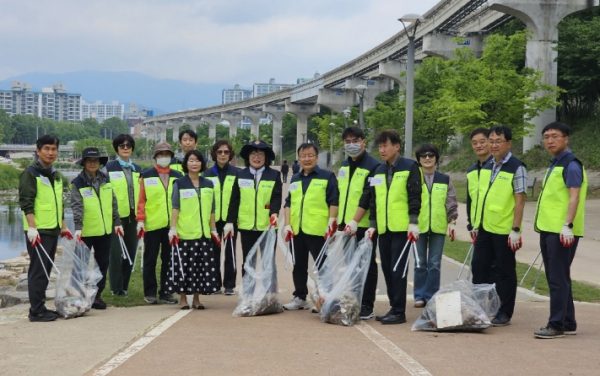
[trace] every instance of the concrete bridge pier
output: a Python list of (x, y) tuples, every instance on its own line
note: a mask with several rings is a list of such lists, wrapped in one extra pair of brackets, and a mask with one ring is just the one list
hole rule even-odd
[(464, 41), (459, 43), (455, 42), (456, 35), (433, 33), (423, 36), (423, 53), (429, 56), (442, 58), (448, 60), (457, 58), (454, 52), (457, 48), (466, 47), (473, 51), (475, 57), (478, 58), (482, 57), (485, 36), (481, 34), (473, 34), (463, 37)]
[(285, 111), (294, 114), (297, 118), (297, 123), (296, 150), (302, 143), (307, 142), (308, 138), (307, 127), (307, 123), (308, 117), (319, 112), (319, 106), (316, 104), (293, 104), (290, 100), (286, 100), (285, 105)]
[(216, 140), (216, 125), (222, 121), (222, 118), (216, 114), (210, 114), (212, 115), (201, 116), (201, 121), (208, 124), (209, 128), (209, 139), (213, 142), (217, 141)]
[(166, 121), (165, 123), (159, 122), (155, 122), (155, 128), (157, 136), (156, 142), (166, 142), (166, 132), (168, 127)]
[(356, 93), (354, 91), (341, 89), (320, 88), (318, 91), (317, 105), (322, 105), (338, 113), (342, 113), (346, 108), (354, 106), (358, 104)]
[(406, 64), (404, 64), (399, 61), (391, 60), (384, 60), (379, 63), (379, 75), (387, 78), (392, 80), (399, 85), (400, 89), (402, 90), (406, 88), (406, 80), (401, 78), (401, 73), (406, 71)]
[[(527, 40), (526, 51), (526, 66), (543, 72), (543, 82), (555, 86), (557, 82), (557, 65), (556, 61), (557, 53), (554, 49), (558, 36), (557, 24), (569, 14), (590, 8), (599, 4), (599, 0), (571, 0), (567, 1), (547, 0), (490, 0), (490, 8), (517, 17), (525, 23), (528, 29), (533, 32), (532, 38)], [(542, 141), (541, 131), (545, 125), (556, 120), (556, 111), (553, 107), (542, 112), (531, 121), (534, 125), (531, 135), (524, 138), (523, 149), (527, 151)], [(547, 94), (546, 92), (539, 92), (533, 95), (539, 96)]]
[(259, 120), (264, 117), (262, 110), (254, 109), (241, 109), (241, 116), (250, 119), (251, 123), (251, 135), (256, 139), (260, 139), (259, 130)]
[(267, 104), (262, 106), (262, 112), (272, 115), (272, 129), (273, 151), (279, 156), (283, 155), (282, 148), (282, 141), (281, 137), (282, 127), (282, 120), (286, 113), (285, 109), (285, 105), (275, 105)]
[(237, 134), (237, 126), (238, 122), (242, 119), (240, 113), (230, 112), (232, 113), (221, 113), (221, 119), (224, 120), (228, 121), (230, 125), (229, 134), (230, 138), (234, 138)]
[[(355, 89), (357, 85), (365, 85), (367, 88), (364, 93), (363, 104), (363, 111), (376, 107), (375, 97), (381, 93), (389, 91), (393, 89), (393, 81), (387, 78), (383, 78), (378, 80), (367, 80), (359, 78), (349, 78), (351, 79), (346, 79), (345, 83), (346, 91), (349, 88)], [(358, 94), (355, 96), (358, 97)]]

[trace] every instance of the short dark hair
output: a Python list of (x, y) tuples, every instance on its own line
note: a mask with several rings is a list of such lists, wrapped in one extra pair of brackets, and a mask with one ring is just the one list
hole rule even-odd
[(190, 129), (185, 129), (179, 133), (179, 140), (181, 143), (184, 134), (187, 134), (194, 139), (196, 143), (198, 139), (198, 136), (196, 132)]
[(212, 147), (210, 154), (214, 162), (215, 161), (217, 160), (217, 151), (224, 145), (226, 145), (230, 153), (229, 156), (229, 161), (230, 161), (235, 157), (235, 153), (232, 145), (229, 141), (224, 139), (221, 139), (216, 141), (214, 145)]
[(497, 125), (499, 126), (494, 126), (490, 128), (490, 135), (493, 133), (497, 135), (504, 135), (506, 141), (511, 141), (512, 139), (512, 131), (508, 126), (504, 125)]
[(490, 129), (483, 127), (479, 127), (475, 129), (470, 133), (470, 139), (479, 134), (483, 134), (486, 138), (489, 138)]
[(419, 160), (420, 156), (428, 152), (431, 152), (435, 154), (436, 162), (436, 163), (439, 162), (439, 150), (435, 145), (427, 143), (424, 143), (426, 144), (422, 144), (416, 151), (415, 154), (417, 162), (419, 162)]
[(283, 163), (286, 164), (287, 164), (287, 160), (283, 160)]
[(207, 169), (206, 162), (203, 155), (199, 150), (195, 149), (194, 149), (187, 152), (182, 163), (182, 166), (183, 172), (187, 174), (189, 171), (187, 165), (189, 158), (193, 155), (195, 155), (201, 163), (202, 165), (200, 171), (200, 172), (204, 172)]
[(386, 143), (389, 140), (392, 144), (396, 145), (397, 144), (401, 144), (402, 139), (401, 138), (401, 137), (397, 131), (393, 129), (389, 129), (381, 131), (375, 136), (375, 143), (378, 144)]
[(345, 128), (342, 134), (342, 140), (349, 136), (353, 136), (357, 138), (360, 138), (365, 139), (365, 137), (364, 133), (360, 128), (355, 126), (353, 126)]
[(119, 145), (124, 143), (127, 141), (131, 146), (133, 152), (135, 149), (135, 141), (131, 135), (127, 134), (120, 134), (114, 138), (112, 143), (115, 151), (118, 152), (118, 147)]
[(44, 145), (56, 145), (57, 149), (59, 148), (59, 140), (57, 136), (53, 135), (44, 135), (39, 138), (38, 138), (36, 142), (36, 146), (37, 150), (41, 150), (42, 149)]
[(561, 132), (562, 132), (563, 136), (569, 136), (570, 131), (568, 126), (565, 124), (561, 122), (552, 122), (545, 126), (542, 131), (542, 135), (546, 132), (550, 130), (557, 130)]
[(294, 163), (298, 163), (298, 160), (294, 160)]
[(297, 152), (298, 155), (301, 150), (304, 150), (312, 148), (315, 152), (317, 154), (319, 153), (318, 148), (314, 143), (303, 143), (298, 147)]

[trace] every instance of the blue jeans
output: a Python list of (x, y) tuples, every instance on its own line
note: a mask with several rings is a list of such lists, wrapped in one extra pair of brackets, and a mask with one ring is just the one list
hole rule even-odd
[(419, 238), (416, 244), (419, 263), (418, 268), (415, 262), (414, 275), (414, 298), (415, 302), (420, 301), (428, 302), (431, 298), (439, 289), (440, 285), (441, 261), (446, 234), (440, 234), (429, 232), (420, 234)]

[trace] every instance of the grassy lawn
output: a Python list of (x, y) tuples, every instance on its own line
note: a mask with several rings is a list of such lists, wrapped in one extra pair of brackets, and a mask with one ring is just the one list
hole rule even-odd
[[(600, 290), (584, 283), (573, 281), (572, 286), (574, 300), (578, 301), (596, 303), (600, 303)], [(469, 242), (458, 241), (450, 242), (446, 241), (444, 251), (445, 255), (463, 264), (471, 243)], [(536, 286), (535, 292), (542, 295), (549, 296), (549, 289), (545, 275), (545, 271), (542, 271)], [(522, 286), (527, 289), (532, 289), (538, 270), (534, 265), (529, 273)], [(517, 262), (517, 275), (519, 284), (529, 265), (528, 264)], [(466, 276), (467, 270), (465, 269), (462, 276)], [(540, 256), (538, 263), (541, 258)]]
[[(101, 298), (110, 306), (121, 307), (130, 307), (143, 305), (147, 305), (144, 299), (142, 272), (140, 268), (141, 258), (139, 254), (137, 262), (135, 266), (135, 271), (132, 273), (128, 289), (128, 296), (126, 297), (114, 295), (111, 293), (109, 281), (109, 277), (107, 274), (107, 284)], [(156, 272), (157, 276), (157, 280), (160, 284), (160, 273), (161, 261), (159, 256), (157, 263)]]

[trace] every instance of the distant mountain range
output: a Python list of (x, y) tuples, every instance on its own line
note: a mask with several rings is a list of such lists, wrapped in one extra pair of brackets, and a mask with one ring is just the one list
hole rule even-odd
[(179, 111), (183, 109), (200, 108), (221, 104), (222, 98), (222, 90), (226, 88), (233, 88), (234, 84), (199, 84), (176, 80), (166, 79), (159, 79), (140, 73), (132, 72), (79, 71), (67, 73), (29, 73), (5, 79), (0, 81), (0, 89), (10, 90), (10, 83), (15, 80), (32, 84), (32, 90), (40, 91), (42, 87), (51, 87), (56, 83), (66, 84), (67, 92), (82, 94), (84, 101), (92, 103), (100, 99), (103, 103), (109, 103), (116, 100), (121, 104), (126, 104), (126, 112), (130, 103), (137, 103), (140, 109), (154, 110), (155, 115)]

